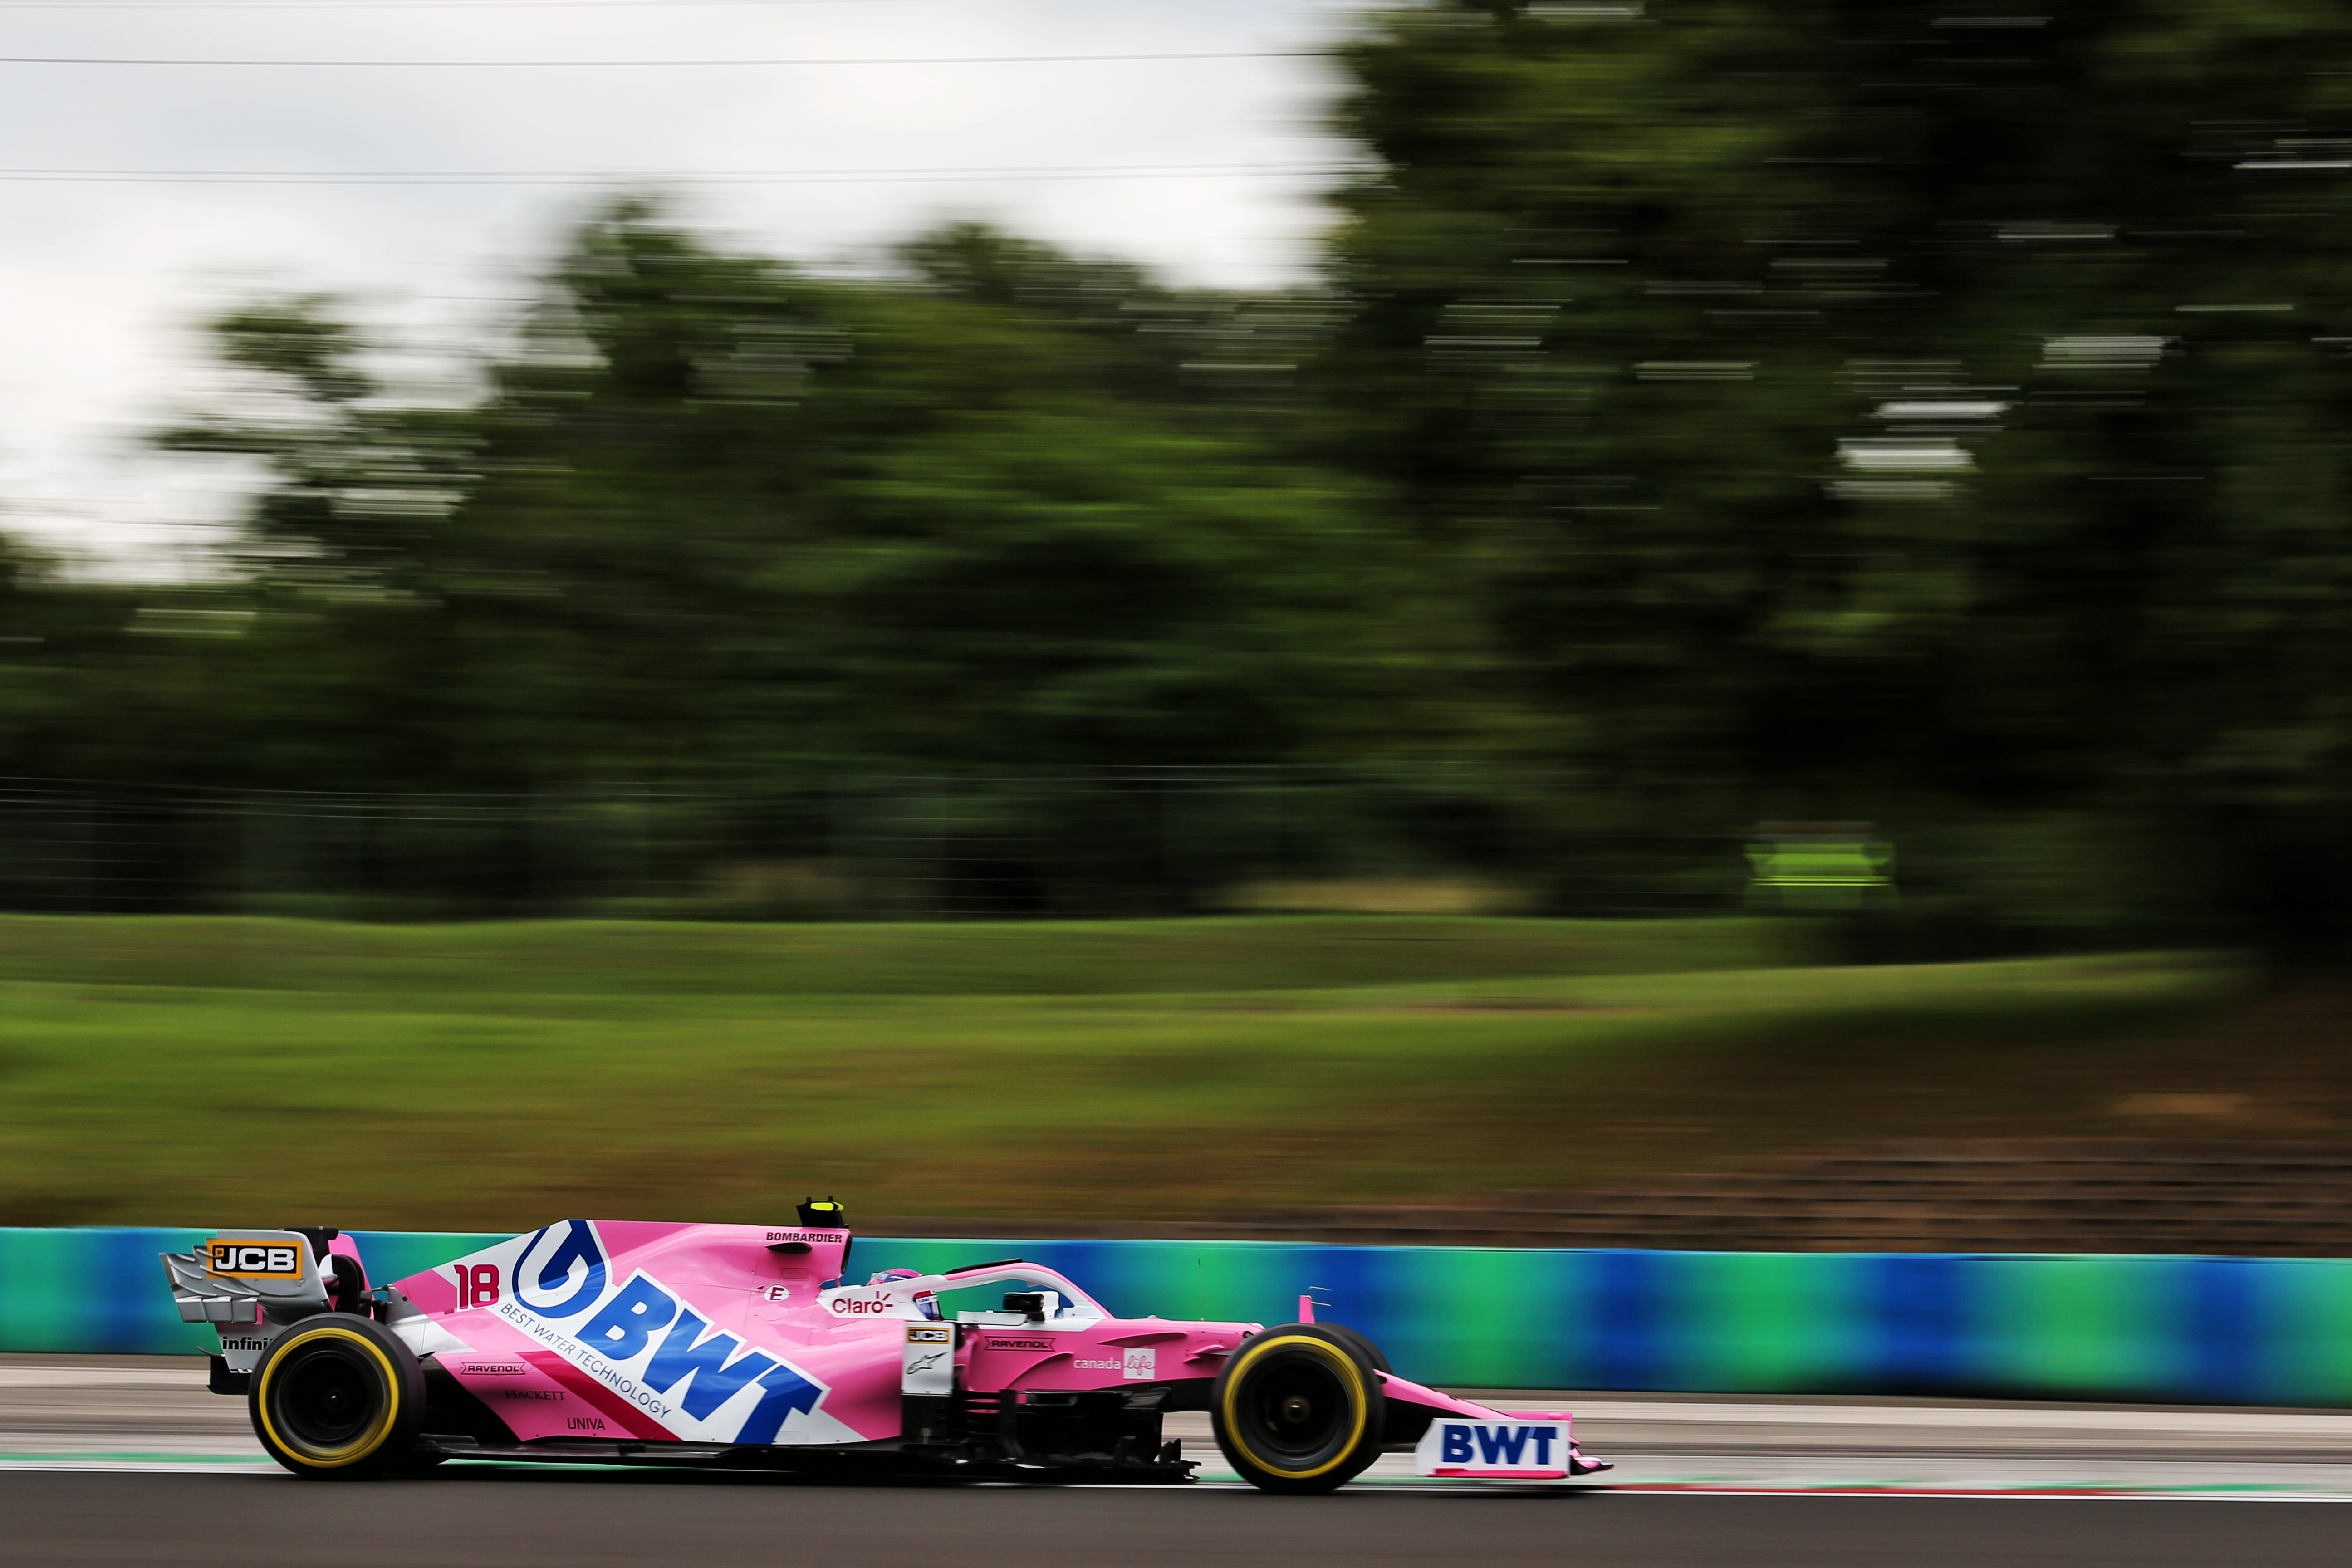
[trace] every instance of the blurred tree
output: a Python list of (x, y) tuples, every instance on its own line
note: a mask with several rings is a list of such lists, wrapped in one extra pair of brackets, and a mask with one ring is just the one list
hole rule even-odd
[(276, 585), (366, 594), (414, 594), (427, 586), (415, 575), (433, 555), (432, 542), (469, 481), (470, 421), (465, 412), (389, 405), (361, 363), (369, 346), (352, 326), (336, 318), (334, 299), (315, 295), (260, 302), (224, 313), (211, 326), (219, 358), (236, 375), (217, 411), (156, 433), (155, 443), (166, 450), (239, 457), (258, 462), (268, 480), (232, 552), (261, 579)]
[(1904, 847), (1905, 908), (1968, 907), (2012, 931), (2075, 880), (2074, 933), (2248, 935), (2283, 954), (2329, 949), (2352, 929), (2352, 537), (2345, 235), (2352, 16), (2305, 0), (2214, 10), (2159, 0), (2084, 0), (2045, 16), (1860, 0), (1690, 0), (1638, 7), (1432, 0), (1366, 14), (1338, 55), (1350, 84), (1335, 118), (1373, 162), (1339, 192), (1325, 289), (1259, 297), (1166, 288), (1134, 267), (960, 223), (913, 238), (882, 278), (838, 281), (714, 247), (635, 202), (583, 226), (467, 406), (404, 404), (366, 374), (370, 344), (320, 298), (255, 304), (216, 326), (235, 394), (162, 440), (257, 464), (267, 479), (234, 555), (250, 616), (236, 637), (145, 637), (122, 603), (89, 610), (72, 669), (145, 720), (80, 755), (203, 758), (209, 777), (549, 790), (608, 784), (761, 784), (868, 769), (1077, 771), (1129, 763), (1444, 754), (1491, 764), (1502, 809), (1575, 828), (1736, 829), (1753, 818), (1874, 820)]
[[(393, 788), (449, 783), (452, 752), (446, 701), (458, 684), (439, 629), (445, 584), (436, 565), (446, 556), (455, 512), (475, 481), (473, 418), (469, 409), (404, 406), (387, 398), (362, 363), (372, 347), (326, 295), (259, 301), (226, 313), (211, 324), (218, 356), (233, 375), (210, 411), (155, 435), (163, 449), (242, 458), (258, 467), (264, 480), (226, 556), (246, 594), (242, 605), (226, 605), (218, 587), (195, 596), (212, 607), (185, 611), (165, 599), (165, 633), (144, 647), (146, 707), (160, 703), (179, 719), (155, 732), (181, 738), (140, 769), (101, 774), (299, 788)], [(189, 636), (205, 623), (170, 620), (191, 614), (236, 617)]]
[(349, 748), (379, 779), (492, 788), (737, 782), (849, 765), (1052, 769), (1288, 754), (1340, 711), (1369, 622), (1339, 612), (1381, 562), (1346, 503), (1352, 487), (1284, 459), (1279, 447), (1171, 400), (1168, 349), (1121, 310), (1134, 298), (1169, 305), (1129, 268), (1081, 261), (967, 224), (909, 243), (909, 285), (814, 283), (775, 261), (718, 252), (633, 202), (586, 226), (551, 269), (518, 353), (485, 366), (486, 396), (455, 411), (389, 405), (357, 366), (364, 343), (317, 299), (243, 309), (216, 324), (225, 361), (260, 383), (231, 411), (163, 433), (166, 447), (259, 458), (270, 476), (236, 553), (270, 605), (290, 607), (331, 651), (257, 680), (284, 700), (319, 681), (341, 688), (329, 707), (432, 732), (394, 762), (367, 743)]
[(35, 770), (56, 756), (79, 728), (88, 681), (79, 658), (86, 635), (94, 625), (119, 630), (129, 612), (121, 595), (75, 594), (58, 581), (56, 561), (27, 543), (0, 534), (0, 771)]
[(2352, 16), (2313, 4), (2211, 10), (2144, 0), (2079, 4), (2043, 17), (1906, 5), (1580, 6), (1443, 2), (1376, 13), (1340, 54), (1354, 84), (1339, 116), (1379, 166), (1340, 192), (1331, 275), (1358, 306), (1325, 369), (1338, 449), (1387, 477), (1448, 557), (1502, 681), (1549, 721), (1546, 744), (1583, 769), (1604, 809), (1682, 816), (1940, 817), (2090, 811), (2172, 875), (2156, 895), (2177, 931), (2212, 911), (2278, 951), (2339, 941), (2352, 922), (2343, 682), (2352, 584), (2340, 295), (2346, 76), (2312, 68), (2347, 54)]

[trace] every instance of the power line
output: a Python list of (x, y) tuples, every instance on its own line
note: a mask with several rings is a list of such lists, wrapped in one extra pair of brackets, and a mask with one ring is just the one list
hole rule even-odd
[(79, 12), (104, 10), (180, 11), (254, 10), (318, 10), (321, 11), (467, 9), (624, 8), (684, 9), (716, 6), (760, 7), (809, 5), (911, 3), (908, 0), (0, 0), (0, 10), (47, 10)]
[(1058, 180), (1290, 177), (1360, 172), (1353, 165), (1331, 163), (1285, 165), (1092, 165), (719, 172), (694, 174), (657, 171), (340, 171), (0, 169), (0, 183), (108, 183), (277, 185), (543, 185), (595, 187), (631, 182), (663, 184), (809, 184)]
[(1312, 49), (1281, 49), (965, 57), (876, 57), (568, 60), (524, 59), (504, 60), (208, 58), (103, 57), (0, 56), (0, 64), (19, 66), (303, 68), (695, 68), (726, 67), (823, 67), (940, 66), (1159, 62), (1307, 58), (1321, 53)]

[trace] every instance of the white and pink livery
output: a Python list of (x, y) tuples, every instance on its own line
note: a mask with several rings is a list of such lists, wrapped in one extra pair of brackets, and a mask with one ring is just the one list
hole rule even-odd
[(1160, 1430), (1167, 1412), (1205, 1409), (1224, 1456), (1244, 1478), (1271, 1491), (1320, 1491), (1345, 1483), (1383, 1452), (1413, 1451), (1421, 1475), (1550, 1481), (1604, 1468), (1577, 1453), (1565, 1413), (1503, 1413), (1398, 1378), (1362, 1336), (1311, 1319), (1282, 1326), (1112, 1316), (1071, 1279), (1021, 1259), (983, 1263), (929, 1276), (898, 1269), (853, 1285), (843, 1279), (852, 1239), (835, 1205), (810, 1203), (794, 1227), (563, 1220), (371, 1291), (350, 1238), (324, 1230), (227, 1233), (197, 1254), (164, 1256), (184, 1317), (220, 1329), (215, 1389), (247, 1394), (265, 1447), (301, 1475), (388, 1473), (452, 1458), (700, 1463), (824, 1473), (876, 1472), (979, 1479), (1189, 1480), (1194, 1468)]

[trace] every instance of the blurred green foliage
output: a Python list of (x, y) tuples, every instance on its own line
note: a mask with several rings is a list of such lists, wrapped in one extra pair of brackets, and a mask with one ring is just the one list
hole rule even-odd
[[(789, 1206), (824, 1171), (863, 1215), (1204, 1219), (1271, 1204), (1441, 1200), (1503, 1188), (1594, 1184), (1853, 1138), (2147, 1129), (2114, 1108), (2121, 1089), (2251, 1100), (2255, 1135), (2312, 1136), (2312, 1115), (2352, 1103), (2341, 1058), (2275, 1026), (2242, 1028), (2231, 971), (2180, 954), (2107, 955), (1931, 967), (1805, 968), (1786, 922), (1302, 920), (747, 926), (574, 921), (391, 928), (259, 920), (0, 920), (0, 1224), (227, 1222), (298, 1208), (356, 1226), (521, 1227), (555, 1212), (754, 1219)], [(334, 1158), (277, 1162), (217, 1158), (224, 1124), (273, 1150), (331, 1140)], [(2194, 1020), (2217, 1007), (2234, 1047), (2219, 1052)]]
[(263, 614), (236, 647), (216, 650), (226, 686), (299, 707), (338, 731), (291, 742), (284, 709), (248, 714), (253, 731), (220, 737), (232, 755), (303, 745), (285, 777), (306, 787), (529, 788), (558, 784), (709, 783), (809, 768), (923, 763), (1045, 769), (1292, 755), (1379, 635), (1352, 613), (1380, 552), (1349, 480), (1303, 471), (1258, 422), (1186, 407), (1167, 345), (1123, 311), (1152, 292), (1128, 268), (1084, 267), (971, 225), (927, 236), (906, 249), (911, 278), (892, 287), (813, 283), (780, 263), (716, 252), (634, 202), (583, 228), (547, 279), (547, 298), (476, 405), (447, 411), (368, 399), (355, 341), (310, 300), (232, 313), (215, 327), (226, 362), (269, 374), (279, 397), (165, 432), (165, 446), (260, 458), (273, 474), (239, 557)]
[(1329, 359), (1337, 450), (1390, 484), (1412, 523), (1448, 558), (1512, 688), (1610, 790), (1683, 816), (1877, 819), (1905, 847), (1906, 868), (1949, 864), (1942, 910), (2090, 930), (2135, 922), (2224, 931), (2290, 954), (2332, 949), (2345, 935), (2352, 591), (2346, 244), (2352, 16), (2319, 4), (2196, 8), (2137, 0), (2006, 10), (1877, 4), (1696, 3), (1650, 7), (1492, 4), (1403, 6), (1372, 18), (1342, 54), (1355, 83), (1339, 124), (1375, 154), (1370, 174), (1339, 194), (1332, 279), (1355, 307)]
[(1766, 970), (1817, 962), (1822, 953), (1804, 925), (1755, 919), (1603, 921), (1447, 917), (1225, 917), (1174, 921), (740, 924), (596, 921), (387, 925), (212, 917), (134, 918), (101, 923), (0, 915), (0, 983), (39, 983), (110, 992), (119, 987), (361, 994), (443, 1001), (465, 994), (495, 1007), (521, 998), (541, 1008), (572, 996), (597, 1008), (643, 1005), (671, 1012), (701, 996), (720, 1006), (784, 1007), (841, 996), (998, 996), (1176, 995), (1498, 980)]
[(19, 553), (0, 575), (0, 744), (9, 772), (251, 788), (560, 791), (611, 786), (771, 790), (879, 772), (1065, 777), (1160, 764), (1445, 763), (1496, 864), (1555, 890), (1574, 874), (1537, 861), (1580, 834), (1738, 836), (1758, 820), (1869, 822), (1902, 853), (1902, 920), (1926, 946), (2228, 939), (2310, 959), (2352, 933), (2352, 275), (2340, 266), (2352, 176), (2352, 14), (2305, 0), (2224, 7), (2088, 0), (2033, 18), (1955, 6), (1702, 0), (1625, 6), (1437, 1), (1365, 13), (1335, 55), (1347, 85), (1331, 113), (1367, 162), (1339, 190), (1319, 284), (1267, 298), (1192, 290), (968, 223), (910, 240), (889, 276), (842, 280), (722, 247), (640, 200), (582, 226), (467, 403), (427, 406), (374, 384), (363, 336), (321, 297), (257, 301), (218, 321), (223, 396), (161, 442), (259, 464), (267, 477), (222, 584), (174, 590), (64, 587)]

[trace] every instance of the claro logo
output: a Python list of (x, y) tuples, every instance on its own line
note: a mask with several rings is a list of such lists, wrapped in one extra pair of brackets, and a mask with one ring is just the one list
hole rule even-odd
[(894, 1299), (886, 1295), (865, 1297), (836, 1295), (827, 1299), (826, 1309), (832, 1314), (841, 1316), (884, 1314), (891, 1310), (895, 1304)]

